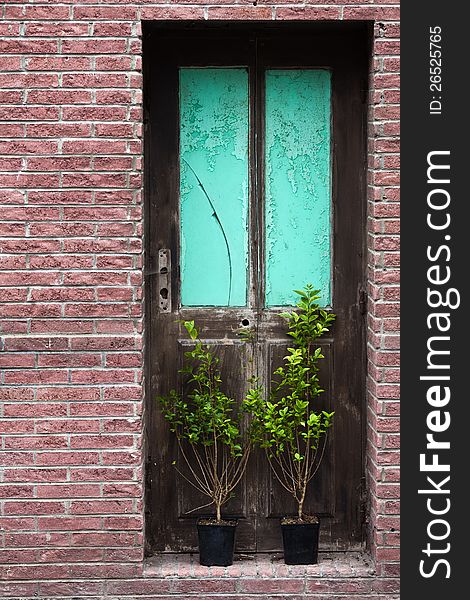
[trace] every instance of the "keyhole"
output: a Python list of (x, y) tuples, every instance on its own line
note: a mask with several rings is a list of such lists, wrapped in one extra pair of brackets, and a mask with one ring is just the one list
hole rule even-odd
[(168, 297), (168, 289), (166, 288), (162, 288), (160, 291), (160, 295), (162, 299), (166, 300)]

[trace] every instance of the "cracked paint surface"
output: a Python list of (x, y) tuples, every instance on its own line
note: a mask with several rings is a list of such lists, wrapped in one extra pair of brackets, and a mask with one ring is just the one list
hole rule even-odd
[(322, 290), (321, 302), (325, 307), (331, 303), (331, 239), (330, 111), (331, 97), (330, 72), (325, 70), (290, 69), (266, 71), (265, 209), (266, 235), (266, 306), (294, 305), (295, 299), (292, 289), (301, 289), (307, 282)]
[(180, 165), (181, 301), (183, 306), (245, 306), (247, 291), (248, 237), (248, 142), (249, 128), (248, 73), (244, 68), (181, 68), (179, 73), (180, 89)]

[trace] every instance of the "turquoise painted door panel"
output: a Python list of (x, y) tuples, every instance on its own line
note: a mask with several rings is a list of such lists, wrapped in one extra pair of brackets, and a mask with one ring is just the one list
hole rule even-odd
[(180, 174), (181, 292), (182, 306), (245, 306), (247, 301), (249, 171), (248, 166), (249, 116), (248, 71), (243, 68), (179, 68), (180, 93)]
[(292, 290), (302, 288), (307, 282), (322, 290), (321, 302), (325, 307), (331, 303), (331, 251), (330, 247), (331, 223), (330, 140), (330, 72), (325, 70), (291, 69), (266, 71), (265, 196), (266, 244), (266, 306), (293, 305), (295, 299)]

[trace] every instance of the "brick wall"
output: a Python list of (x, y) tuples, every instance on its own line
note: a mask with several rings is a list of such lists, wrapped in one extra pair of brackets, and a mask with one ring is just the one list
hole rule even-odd
[[(0, 392), (1, 406), (0, 551), (0, 595), (13, 598), (44, 597), (115, 597), (162, 593), (161, 597), (197, 595), (247, 598), (282, 591), (282, 598), (385, 598), (397, 593), (398, 545), (398, 258), (398, 93), (399, 81), (398, 2), (390, 0), (305, 2), (283, 1), (183, 0), (160, 2), (152, 0), (7, 0), (0, 5)], [(371, 63), (368, 192), (368, 276), (369, 280), (367, 458), (370, 551), (375, 565), (365, 586), (355, 570), (314, 571), (305, 586), (223, 586), (215, 574), (189, 572), (200, 584), (190, 590), (152, 580), (143, 563), (142, 352), (142, 92), (140, 23), (142, 19), (374, 20), (373, 58)]]

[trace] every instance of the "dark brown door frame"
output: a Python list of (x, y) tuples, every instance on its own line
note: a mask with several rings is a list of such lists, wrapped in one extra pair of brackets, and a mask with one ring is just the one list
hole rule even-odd
[[(174, 65), (189, 62), (192, 66), (211, 64), (245, 64), (256, 70), (257, 77), (250, 78), (251, 114), (256, 120), (258, 131), (263, 131), (262, 113), (255, 108), (262, 103), (262, 73), (265, 68), (310, 64), (312, 54), (318, 67), (331, 68), (333, 72), (333, 140), (334, 294), (346, 294), (336, 325), (342, 345), (353, 339), (354, 359), (336, 366), (351, 385), (343, 385), (342, 395), (348, 395), (348, 414), (340, 418), (338, 437), (342, 435), (341, 453), (356, 455), (351, 482), (336, 480), (333, 484), (339, 499), (335, 504), (338, 518), (326, 522), (323, 533), (332, 541), (330, 548), (357, 548), (363, 544), (363, 504), (365, 433), (365, 328), (362, 298), (365, 289), (366, 171), (366, 98), (369, 30), (357, 24), (341, 24), (266, 26), (220, 24), (210, 27), (191, 24), (166, 24), (161, 27), (149, 23), (144, 25), (145, 220), (146, 252), (145, 272), (146, 334), (147, 488), (146, 492), (147, 552), (165, 549), (160, 540), (164, 538), (165, 504), (176, 500), (169, 494), (162, 498), (155, 494), (155, 480), (159, 477), (172, 477), (171, 466), (155, 460), (155, 422), (156, 416), (154, 364), (158, 360), (162, 369), (169, 368), (177, 357), (160, 352), (151, 331), (155, 319), (156, 293), (157, 249), (172, 241), (173, 267), (178, 268), (178, 242), (179, 226), (172, 199), (178, 196), (178, 140), (174, 130), (178, 100)], [(252, 272), (261, 280), (252, 282), (252, 288), (263, 294), (259, 265), (263, 263), (263, 244), (251, 250)], [(262, 167), (259, 163), (251, 169), (252, 194), (259, 198), (263, 186)], [(262, 230), (263, 208), (258, 206), (252, 222), (251, 240), (256, 240), (253, 229)], [(274, 315), (263, 321), (262, 327), (266, 333), (279, 325), (278, 317)], [(253, 45), (263, 44), (262, 61), (253, 62)], [(172, 277), (172, 302), (179, 302), (177, 277)], [(262, 161), (262, 133), (258, 138), (257, 157)], [(338, 235), (350, 237), (354, 244), (339, 243)], [(333, 357), (345, 356), (348, 348), (338, 348)], [(167, 81), (169, 94), (160, 94), (162, 81)], [(305, 61), (299, 60), (299, 48), (304, 43)], [(351, 280), (358, 284), (354, 290), (349, 289)], [(167, 233), (162, 236), (162, 222)], [(159, 77), (155, 78), (155, 69), (159, 69)], [(160, 116), (157, 124), (155, 114)]]

